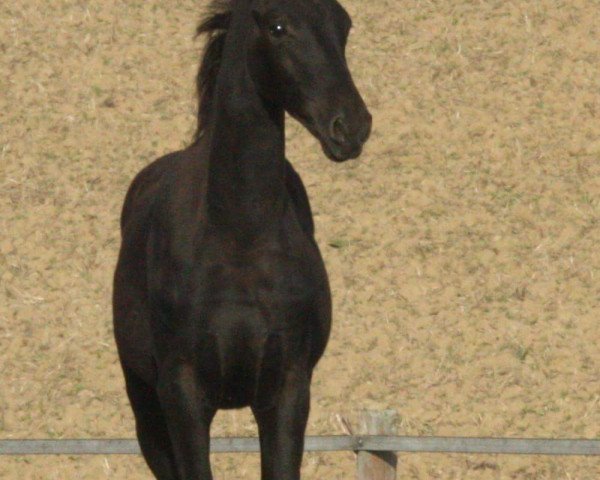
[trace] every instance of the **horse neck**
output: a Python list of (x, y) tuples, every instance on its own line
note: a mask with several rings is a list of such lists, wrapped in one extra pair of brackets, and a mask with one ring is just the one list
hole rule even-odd
[(256, 85), (250, 75), (248, 66), (251, 61), (248, 44), (253, 35), (249, 8), (245, 7), (251, 2), (237, 2), (243, 6), (235, 11), (228, 31), (218, 76), (209, 124), (210, 145), (207, 199), (209, 220), (215, 224), (233, 228), (247, 236), (252, 232), (259, 233), (282, 216), (284, 207), (284, 113), (282, 109), (265, 103), (258, 93)]

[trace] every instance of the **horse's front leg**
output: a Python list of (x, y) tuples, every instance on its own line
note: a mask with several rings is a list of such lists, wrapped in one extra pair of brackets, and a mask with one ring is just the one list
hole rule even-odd
[(259, 428), (261, 451), (262, 480), (299, 480), (304, 443), (304, 437), (310, 406), (310, 372), (306, 369), (299, 368), (287, 373), (282, 390), (278, 393), (274, 406), (266, 409), (252, 408)]
[(216, 412), (214, 408), (208, 406), (204, 393), (198, 383), (197, 375), (193, 363), (179, 359), (168, 361), (160, 370), (157, 391), (164, 412), (173, 449), (178, 473), (181, 480), (211, 480), (212, 476), (209, 459), (210, 425)]

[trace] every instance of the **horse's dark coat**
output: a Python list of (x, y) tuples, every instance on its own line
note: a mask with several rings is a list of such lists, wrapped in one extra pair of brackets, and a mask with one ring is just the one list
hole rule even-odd
[(215, 6), (216, 10), (197, 30), (210, 36), (198, 76), (199, 126), (194, 145), (161, 158), (138, 173), (127, 194), (121, 220), (122, 244), (114, 282), (114, 329), (142, 452), (158, 480), (210, 479), (209, 428), (216, 409), (251, 406), (259, 427), (263, 480), (298, 479), (309, 403), (311, 372), (324, 351), (330, 331), (331, 307), (327, 276), (314, 237), (313, 219), (304, 186), (284, 154), (284, 110), (299, 119), (320, 141), (326, 154), (335, 161), (357, 157), (370, 132), (371, 118), (349, 75), (344, 53), (350, 18), (335, 0), (236, 0)]

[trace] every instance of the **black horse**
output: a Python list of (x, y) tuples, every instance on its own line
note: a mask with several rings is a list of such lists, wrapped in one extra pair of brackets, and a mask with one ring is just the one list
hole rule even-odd
[(217, 409), (251, 407), (259, 427), (263, 480), (299, 480), (312, 371), (324, 350), (330, 333), (331, 305), (327, 275), (315, 240), (311, 210), (302, 181), (284, 156), (284, 111), (289, 112), (320, 140), (327, 157), (339, 162), (358, 156), (371, 130), (371, 117), (351, 78), (345, 58), (345, 47), (352, 20), (336, 0), (232, 0), (213, 4), (212, 12), (197, 29), (209, 37), (198, 75), (199, 125), (195, 141), (189, 148), (162, 157), (141, 171), (130, 186), (121, 216), (122, 244), (114, 281), (114, 329), (130, 402), (136, 418), (137, 436), (146, 461), (158, 480), (210, 480), (209, 427)]

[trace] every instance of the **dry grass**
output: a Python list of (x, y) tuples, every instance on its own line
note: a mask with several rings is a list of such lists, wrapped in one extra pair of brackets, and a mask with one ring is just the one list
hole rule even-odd
[[(303, 175), (313, 202), (320, 243), (331, 275), (336, 320), (330, 346), (316, 373), (309, 433), (344, 433), (339, 417), (353, 419), (360, 408), (396, 408), (401, 415), (400, 432), (410, 434), (578, 437), (600, 437), (598, 319), (600, 292), (600, 99), (599, 3), (595, 0), (516, 2), (345, 0), (356, 21), (348, 52), (352, 69), (376, 120), (374, 133), (362, 160), (342, 166), (327, 163), (314, 140), (296, 124), (289, 127), (289, 156)], [(118, 246), (117, 219), (125, 190), (134, 173), (156, 156), (185, 145), (194, 128), (193, 80), (199, 50), (191, 39), (200, 7), (196, 1), (28, 1), (0, 5), (0, 326), (0, 438), (43, 437), (133, 436), (133, 426), (111, 337), (110, 282)], [(599, 479), (599, 459), (408, 455), (401, 457), (400, 473), (410, 479)], [(0, 478), (63, 479), (150, 478), (140, 458), (19, 458), (0, 461)], [(354, 458), (349, 454), (306, 455), (305, 478), (347, 478), (353, 474)], [(216, 478), (257, 477), (257, 456), (215, 456)], [(243, 412), (221, 412), (214, 425), (214, 434), (255, 434), (250, 415)]]

